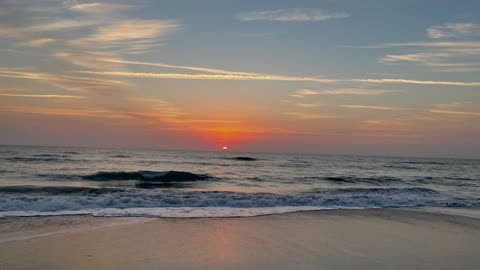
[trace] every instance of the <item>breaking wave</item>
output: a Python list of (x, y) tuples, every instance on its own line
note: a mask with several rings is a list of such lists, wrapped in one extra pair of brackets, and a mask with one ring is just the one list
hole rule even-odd
[(196, 174), (188, 172), (176, 171), (164, 171), (166, 172), (147, 171), (127, 172), (121, 171), (114, 171), (110, 172), (98, 172), (94, 174), (88, 175), (81, 177), (86, 180), (99, 181), (106, 181), (129, 180), (143, 180), (169, 182), (185, 182), (203, 180), (214, 178), (206, 174)]
[(116, 158), (129, 158), (132, 156), (126, 155), (118, 154), (120, 155), (114, 155), (109, 157)]
[(245, 156), (238, 156), (240, 157), (235, 157), (231, 158), (231, 159), (239, 161), (255, 161), (259, 159)]
[(38, 157), (32, 156), (34, 157), (17, 157), (5, 158), (5, 160), (12, 162), (43, 162), (62, 161), (67, 161), (68, 159), (60, 157), (41, 157), (43, 156)]
[(347, 176), (343, 177), (330, 177), (314, 178), (323, 181), (331, 182), (339, 184), (364, 184), (379, 185), (391, 183), (405, 183), (402, 179), (394, 177), (380, 176), (382, 177), (360, 177)]
[[(89, 213), (100, 213), (120, 215), (130, 215), (141, 213), (146, 216), (150, 216), (164, 208), (172, 208), (180, 211), (186, 207), (202, 208), (209, 207), (213, 211), (218, 208), (259, 208), (298, 207), (333, 208), (377, 208), (400, 207), (422, 207), (426, 206), (443, 207), (480, 207), (480, 198), (463, 199), (450, 196), (434, 190), (425, 188), (355, 188), (333, 189), (321, 189), (313, 191), (293, 194), (259, 193), (249, 193), (214, 191), (188, 191), (161, 189), (125, 189), (62, 187), (43, 187), (17, 186), (0, 188), (0, 216), (11, 216), (13, 212), (21, 211), (46, 215), (48, 213), (57, 214), (63, 211), (85, 211)], [(144, 210), (127, 210), (139, 208)], [(148, 210), (149, 208), (158, 210)]]
[(118, 192), (123, 191), (122, 189), (110, 188), (95, 188), (91, 187), (59, 186), (35, 186), (25, 185), (23, 186), (8, 186), (0, 187), (0, 193), (7, 194), (34, 194), (39, 195), (43, 194), (54, 195), (66, 195), (70, 194), (83, 195), (95, 194), (98, 195), (108, 193)]

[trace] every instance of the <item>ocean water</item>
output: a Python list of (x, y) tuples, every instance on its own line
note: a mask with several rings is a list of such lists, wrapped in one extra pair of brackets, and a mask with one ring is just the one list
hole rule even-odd
[(350, 208), (432, 207), (453, 208), (480, 208), (480, 160), (388, 157), (245, 153), (143, 150), (0, 146), (0, 217), (14, 216), (61, 215), (87, 214), (97, 216), (191, 217), (238, 216), (248, 216), (304, 210)]

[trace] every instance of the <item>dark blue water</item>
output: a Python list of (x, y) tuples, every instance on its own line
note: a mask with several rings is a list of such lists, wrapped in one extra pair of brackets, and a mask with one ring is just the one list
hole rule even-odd
[(87, 214), (102, 216), (216, 216), (251, 215), (301, 210), (335, 208), (437, 207), (460, 208), (480, 208), (480, 160), (462, 159), (408, 158), (288, 154), (276, 154), (139, 150), (0, 146), (0, 216)]

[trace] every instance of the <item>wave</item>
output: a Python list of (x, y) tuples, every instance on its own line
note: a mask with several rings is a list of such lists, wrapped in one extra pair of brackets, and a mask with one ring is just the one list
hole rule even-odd
[(118, 154), (120, 155), (114, 155), (109, 157), (116, 158), (128, 158), (132, 156), (126, 155)]
[(439, 186), (460, 187), (480, 187), (480, 180), (476, 178), (453, 177), (442, 177), (438, 178), (430, 177), (426, 177), (422, 178), (419, 178), (411, 180), (412, 183), (418, 184), (431, 185), (431, 184)]
[(190, 188), (195, 187), (195, 184), (191, 182), (153, 182), (141, 181), (137, 183), (135, 183), (135, 187), (138, 188), (145, 189), (166, 188), (173, 189), (186, 188)]
[(8, 186), (0, 187), (0, 193), (9, 194), (38, 194), (59, 195), (78, 194), (76, 195), (98, 194), (96, 195), (115, 192), (125, 191), (121, 189), (109, 188), (101, 188), (85, 187), (53, 186), (39, 186), (23, 185), (21, 186)]
[[(0, 212), (0, 217), (26, 217), (49, 216), (89, 215), (97, 217), (135, 217), (158, 218), (196, 218), (229, 217), (248, 217), (288, 213), (304, 211), (325, 210), (335, 209), (334, 208), (316, 207), (303, 207), (266, 207), (244, 208), (222, 207), (177, 207), (155, 208), (137, 208), (119, 209), (115, 208), (97, 209), (89, 209), (73, 211), (40, 212), (32, 211), (16, 211)], [(349, 208), (352, 209), (359, 209), (357, 208)]]
[[(161, 160), (143, 160), (145, 161), (140, 161), (140, 164), (145, 165), (149, 165), (163, 164), (161, 165), (169, 164), (177, 166), (179, 165), (182, 166), (186, 165), (203, 166), (227, 167), (249, 166), (254, 166), (254, 163), (247, 162), (241, 163), (240, 162), (236, 163), (226, 163), (221, 161), (219, 162), (214, 161), (210, 162), (200, 161), (201, 160), (190, 162), (191, 161), (187, 161)], [(225, 158), (228, 160), (232, 160), (232, 158)]]
[(399, 163), (405, 164), (409, 164), (426, 165), (446, 165), (450, 163), (446, 161), (445, 162), (435, 161), (425, 160), (427, 161), (404, 161)]
[(79, 178), (79, 176), (78, 175), (66, 174), (56, 174), (44, 173), (40, 173), (35, 175), (37, 177), (46, 178), (50, 180), (71, 180), (78, 180)]
[(414, 166), (402, 165), (389, 165), (384, 167), (389, 168), (396, 169), (411, 170), (419, 170), (419, 167)]
[(65, 181), (74, 180), (84, 180), (100, 182), (117, 181), (134, 181), (131, 187), (144, 188), (180, 188), (191, 187), (194, 182), (217, 179), (207, 174), (196, 174), (188, 172), (174, 171), (157, 172), (155, 171), (139, 171), (135, 172), (113, 171), (101, 171), (96, 173), (87, 175), (63, 174), (36, 174), (37, 177), (46, 178), (50, 180), (60, 181), (67, 180)]
[(196, 174), (188, 172), (176, 171), (166, 171), (162, 172), (152, 171), (141, 171), (133, 172), (115, 171), (110, 172), (98, 172), (94, 174), (83, 176), (82, 178), (86, 180), (101, 181), (131, 180), (142, 180), (166, 182), (192, 182), (194, 181), (211, 179), (214, 177), (212, 177), (206, 174)]
[(250, 157), (243, 156), (239, 156), (237, 157), (229, 158), (231, 159), (239, 161), (257, 161), (258, 159)]
[[(418, 187), (413, 187), (411, 188), (352, 188), (334, 189), (333, 191), (337, 192), (346, 193), (359, 193), (359, 192), (368, 194), (372, 193), (379, 194), (399, 194), (403, 193), (410, 194), (424, 195), (431, 194), (429, 195), (435, 194), (439, 194), (439, 192), (435, 190), (426, 188)], [(328, 192), (331, 190), (320, 189), (320, 192)]]
[(383, 176), (375, 177), (362, 177), (346, 176), (338, 177), (307, 177), (297, 178), (298, 180), (305, 181), (325, 181), (334, 183), (339, 184), (362, 184), (379, 185), (393, 183), (406, 183), (402, 179), (394, 177)]
[(67, 157), (66, 155), (50, 154), (36, 154), (31, 156), (34, 156), (32, 157), (47, 158), (63, 158)]
[(18, 154), (18, 153), (17, 151), (9, 150), (0, 150), (0, 154)]
[(156, 209), (170, 208), (180, 212), (184, 207), (199, 208), (212, 207), (212, 213), (221, 208), (247, 208), (306, 207), (335, 208), (379, 208), (402, 207), (480, 207), (480, 198), (458, 198), (435, 190), (424, 188), (357, 188), (335, 189), (321, 189), (309, 192), (290, 194), (262, 193), (249, 193), (214, 191), (188, 191), (165, 189), (128, 189), (88, 188), (52, 188), (14, 187), (9, 191), (3, 188), (0, 198), (0, 216), (5, 212), (23, 211), (39, 213), (69, 211), (93, 211), (100, 212), (106, 209), (118, 209), (109, 211), (114, 211), (128, 215), (129, 209), (142, 208), (147, 213), (154, 211), (147, 208)]
[(51, 158), (33, 157), (12, 157), (10, 158), (5, 158), (5, 160), (12, 162), (44, 162), (55, 161), (59, 161), (63, 159), (59, 158)]
[(10, 157), (4, 158), (4, 160), (12, 162), (47, 162), (58, 161), (62, 162), (67, 161), (74, 161), (70, 159), (68, 159), (68, 156), (64, 155), (44, 154), (39, 154), (37, 155), (23, 157), (23, 156)]
[(83, 176), (81, 177), (85, 180), (98, 181), (106, 181), (125, 180), (139, 180), (143, 179), (142, 175), (138, 172), (130, 172), (116, 171), (114, 172), (99, 172), (92, 174)]

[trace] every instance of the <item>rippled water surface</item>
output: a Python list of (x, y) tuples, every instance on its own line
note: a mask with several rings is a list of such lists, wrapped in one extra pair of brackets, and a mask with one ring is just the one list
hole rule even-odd
[(248, 215), (307, 209), (336, 208), (409, 207), (480, 207), (480, 160), (459, 159), (406, 158), (288, 154), (138, 150), (1, 146), (0, 151), (0, 216), (72, 214), (82, 214), (126, 216), (174, 216), (180, 212), (199, 213), (203, 216)]

